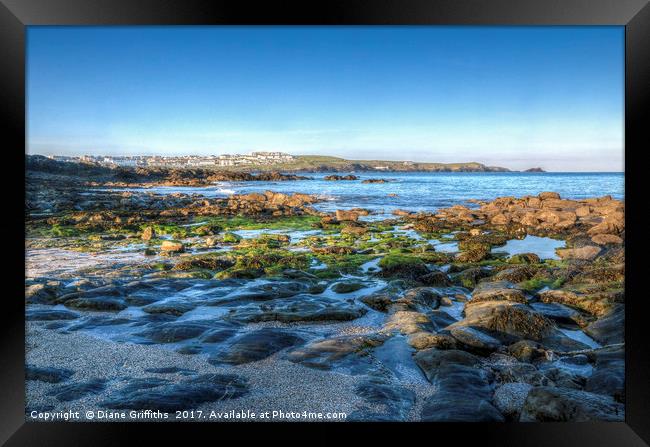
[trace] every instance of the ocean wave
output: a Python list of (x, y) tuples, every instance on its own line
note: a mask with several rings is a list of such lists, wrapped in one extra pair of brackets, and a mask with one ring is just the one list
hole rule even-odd
[(233, 189), (221, 188), (217, 188), (217, 190), (218, 192), (230, 195), (235, 194), (235, 192)]

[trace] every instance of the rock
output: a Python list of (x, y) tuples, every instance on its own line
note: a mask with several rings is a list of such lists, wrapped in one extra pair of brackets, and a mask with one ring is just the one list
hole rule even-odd
[(568, 326), (573, 326), (577, 325), (582, 326), (586, 325), (587, 321), (583, 314), (576, 310), (562, 304), (554, 303), (541, 303), (537, 302), (530, 305), (535, 311), (547, 318), (554, 321), (558, 324)]
[(165, 381), (154, 383), (149, 381), (140, 383), (136, 383), (112, 394), (101, 405), (113, 409), (149, 410), (154, 409), (166, 412), (180, 411), (196, 407), (205, 402), (213, 402), (240, 397), (248, 393), (249, 388), (245, 379), (231, 374), (217, 374), (212, 373), (201, 375), (179, 383), (169, 384)]
[(590, 377), (588, 378), (584, 390), (598, 394), (612, 396), (617, 402), (624, 402), (625, 398), (625, 356), (623, 347), (601, 349), (595, 352), (595, 367)]
[(556, 249), (556, 252), (560, 258), (565, 259), (590, 260), (592, 260), (597, 257), (601, 250), (599, 247), (593, 246), (585, 246), (578, 248)]
[(203, 257), (185, 260), (179, 262), (172, 268), (175, 270), (179, 270), (184, 271), (196, 269), (204, 269), (214, 271), (221, 271), (232, 267), (235, 263), (231, 260), (225, 257), (220, 256), (218, 257)]
[(491, 222), (492, 224), (497, 225), (506, 225), (510, 222), (510, 218), (505, 215), (501, 213), (500, 213), (491, 218)]
[(356, 251), (353, 247), (339, 246), (327, 246), (325, 247), (312, 247), (312, 251), (316, 253), (323, 254), (346, 255), (355, 253)]
[(526, 266), (515, 266), (517, 267), (508, 268), (500, 271), (493, 276), (493, 280), (498, 281), (506, 281), (512, 283), (519, 283), (531, 279), (535, 273), (534, 269), (530, 267)]
[(59, 287), (46, 284), (33, 284), (25, 287), (25, 298), (28, 303), (41, 304), (51, 304), (56, 300), (59, 293)]
[(547, 358), (547, 352), (541, 344), (528, 340), (521, 340), (509, 346), (508, 352), (518, 360), (522, 362), (532, 363), (538, 360)]
[(143, 331), (134, 335), (143, 337), (157, 343), (172, 343), (198, 337), (210, 328), (210, 321), (179, 321), (177, 322), (166, 322), (152, 325)]
[(561, 198), (559, 194), (556, 192), (543, 192), (537, 195), (540, 200), (555, 199), (559, 199)]
[(617, 235), (611, 234), (599, 234), (592, 236), (591, 241), (599, 245), (604, 245), (613, 244), (618, 245), (623, 243), (623, 239)]
[(329, 369), (338, 363), (348, 360), (348, 356), (362, 356), (366, 354), (368, 350), (381, 345), (385, 341), (386, 337), (382, 335), (373, 334), (371, 335), (363, 335), (341, 336), (312, 342), (305, 346), (296, 349), (287, 354), (287, 359), (295, 363), (299, 363), (309, 367), (321, 369)]
[(155, 230), (152, 226), (148, 226), (143, 230), (141, 238), (142, 240), (147, 241), (156, 238), (156, 234)]
[(74, 371), (64, 368), (46, 367), (39, 367), (27, 364), (25, 368), (25, 380), (29, 380), (40, 381), (50, 383), (58, 383), (69, 379), (74, 373)]
[(532, 385), (525, 383), (518, 383), (506, 383), (497, 388), (495, 391), (493, 399), (494, 404), (499, 411), (513, 420), (517, 420), (522, 409), (529, 391), (533, 388)]
[(418, 278), (418, 281), (428, 286), (441, 287), (448, 287), (452, 285), (451, 281), (447, 274), (441, 271), (435, 271), (424, 275)]
[(448, 335), (444, 334), (433, 334), (429, 332), (422, 331), (420, 332), (413, 333), (408, 336), (408, 344), (417, 350), (430, 349), (428, 348), (451, 349), (456, 349), (457, 345), (455, 339)]
[(371, 308), (377, 310), (381, 312), (386, 312), (389, 306), (393, 303), (393, 299), (390, 295), (378, 293), (365, 296), (360, 298), (361, 303), (362, 302)]
[(346, 225), (341, 229), (341, 233), (342, 235), (346, 235), (359, 236), (365, 234), (369, 231), (367, 227), (363, 226), (358, 226)]
[(584, 332), (595, 340), (603, 345), (608, 345), (622, 343), (624, 342), (625, 313), (623, 305), (617, 305), (614, 309), (594, 322), (588, 325), (584, 330)]
[(577, 308), (598, 316), (603, 316), (610, 312), (613, 308), (613, 304), (606, 298), (598, 298), (593, 296), (580, 294), (565, 290), (548, 290), (539, 293), (540, 299), (543, 303), (558, 303)]
[(477, 421), (503, 421), (503, 416), (490, 402), (493, 394), (483, 371), (474, 367), (478, 362), (478, 358), (466, 352), (455, 350), (446, 350), (428, 349), (418, 352), (413, 358), (431, 382), (436, 384), (436, 390), (425, 400), (421, 414), (421, 421), (452, 422)]
[(157, 303), (153, 303), (142, 307), (142, 311), (152, 314), (167, 314), (175, 316), (180, 316), (189, 311), (194, 310), (195, 305), (180, 301), (176, 300), (168, 300), (163, 302)]
[(385, 383), (378, 379), (370, 379), (362, 382), (356, 387), (355, 392), (358, 396), (362, 398), (368, 403), (373, 406), (379, 406), (387, 413), (382, 420), (386, 420), (405, 421), (416, 400), (416, 396), (413, 391), (405, 387), (388, 383)]
[(390, 181), (390, 180), (379, 178), (381, 179), (366, 179), (361, 182), (361, 183), (366, 184), (382, 183), (386, 183)]
[(424, 263), (420, 258), (413, 256), (387, 255), (381, 259), (378, 265), (381, 269), (380, 276), (385, 277), (396, 277), (404, 279), (416, 279), (430, 272)]
[(208, 248), (212, 248), (218, 245), (219, 241), (219, 238), (214, 236), (209, 236), (204, 239), (204, 246)]
[(65, 306), (79, 309), (95, 311), (119, 311), (125, 309), (127, 306), (122, 298), (115, 298), (108, 296), (110, 297), (84, 297), (76, 298), (65, 301)]
[(490, 273), (487, 269), (479, 267), (473, 267), (471, 268), (465, 269), (458, 273), (452, 275), (452, 280), (456, 283), (461, 285), (467, 288), (473, 288), (476, 286), (480, 279), (490, 276)]
[(459, 253), (455, 255), (456, 261), (463, 263), (470, 263), (479, 262), (490, 256), (490, 248), (486, 245), (482, 245), (480, 246), (475, 246)]
[(97, 394), (103, 391), (106, 386), (106, 379), (91, 379), (87, 381), (72, 383), (55, 388), (48, 394), (53, 396), (60, 401), (66, 402), (70, 401), (77, 400), (90, 394)]
[(506, 281), (495, 281), (493, 282), (482, 282), (476, 287), (472, 293), (471, 303), (477, 303), (487, 301), (507, 301), (521, 303), (526, 303), (527, 300), (522, 290), (516, 288), (513, 284)]
[(624, 406), (610, 397), (568, 388), (546, 387), (534, 387), (528, 394), (521, 413), (520, 422), (547, 422), (551, 421), (566, 422), (607, 421), (624, 421)]
[(234, 233), (230, 232), (225, 232), (222, 237), (222, 241), (225, 243), (239, 243), (242, 239), (242, 237)]
[(433, 310), (427, 314), (433, 326), (433, 329), (437, 331), (441, 331), (457, 321), (450, 315), (446, 312), (441, 310)]
[(210, 357), (209, 362), (215, 365), (226, 364), (238, 365), (258, 361), (266, 358), (273, 354), (286, 348), (301, 344), (305, 341), (302, 338), (291, 332), (275, 328), (265, 328), (245, 333), (237, 337), (233, 340), (222, 350), (218, 353)]
[(434, 289), (423, 287), (417, 287), (406, 291), (402, 297), (397, 300), (397, 303), (405, 305), (407, 308), (415, 310), (422, 309), (426, 310), (431, 309), (437, 309), (440, 305), (441, 295)]
[(224, 324), (225, 327), (218, 328), (209, 330), (202, 335), (199, 339), (201, 343), (219, 343), (231, 338), (237, 333), (237, 330), (233, 324), (232, 327), (228, 327), (228, 325)]
[(339, 294), (344, 294), (353, 292), (361, 289), (367, 287), (363, 283), (348, 281), (344, 281), (346, 282), (341, 282), (337, 283), (332, 286), (332, 291)]
[(175, 241), (170, 241), (166, 240), (162, 242), (161, 247), (160, 246), (161, 251), (171, 253), (179, 253), (184, 251), (184, 246), (182, 243)]
[(414, 359), (416, 363), (424, 373), (428, 380), (432, 381), (442, 368), (454, 366), (474, 366), (480, 362), (478, 357), (465, 351), (455, 350), (448, 350), (428, 349), (415, 354)]
[(285, 299), (277, 299), (261, 303), (253, 303), (237, 306), (225, 317), (231, 321), (250, 322), (277, 321), (281, 322), (316, 321), (350, 321), (365, 315), (367, 309), (356, 303), (341, 299), (337, 299), (324, 296), (310, 296), (306, 295)]
[(541, 262), (539, 256), (533, 253), (522, 253), (520, 254), (516, 254), (510, 257), (507, 262), (513, 264), (537, 264)]
[(452, 337), (470, 350), (475, 350), (481, 352), (491, 352), (498, 349), (503, 345), (500, 341), (489, 335), (475, 328), (464, 326), (457, 326), (450, 329), (449, 331)]
[(450, 331), (453, 327), (464, 326), (478, 328), (505, 343), (511, 343), (520, 339), (527, 339), (539, 341), (557, 333), (552, 322), (534, 311), (529, 306), (508, 301), (486, 301), (477, 303), (469, 302), (464, 309), (466, 318), (448, 327)]
[(26, 312), (26, 319), (30, 321), (40, 321), (63, 320), (71, 320), (79, 318), (80, 314), (66, 310), (58, 309), (28, 309)]
[(389, 331), (396, 330), (405, 335), (413, 334), (415, 333), (432, 329), (431, 321), (425, 314), (415, 311), (403, 310), (399, 310), (391, 313), (384, 327), (384, 331)]
[(351, 221), (356, 222), (358, 219), (359, 215), (358, 213), (354, 211), (336, 210), (335, 216), (338, 221)]
[(344, 176), (338, 175), (329, 175), (324, 177), (324, 180), (332, 181), (336, 181), (347, 180), (347, 181), (358, 180), (358, 177), (354, 175), (349, 174)]

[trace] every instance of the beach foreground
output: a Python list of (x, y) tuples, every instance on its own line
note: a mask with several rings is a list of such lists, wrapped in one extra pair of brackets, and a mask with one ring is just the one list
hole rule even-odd
[[(336, 209), (318, 208), (323, 198), (313, 194), (268, 192), (209, 197), (199, 192), (165, 194), (143, 189), (120, 191), (106, 181), (40, 171), (28, 176), (26, 220), (27, 420), (43, 420), (39, 415), (78, 410), (85, 421), (87, 411), (105, 411), (106, 420), (164, 420), (547, 421), (624, 420), (624, 203), (609, 196), (568, 200), (553, 192), (491, 200), (472, 200), (427, 212), (395, 208), (387, 215), (363, 208)], [(332, 179), (354, 186), (360, 179)]]

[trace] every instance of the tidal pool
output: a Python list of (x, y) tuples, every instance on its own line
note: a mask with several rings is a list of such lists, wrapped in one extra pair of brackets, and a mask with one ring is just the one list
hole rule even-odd
[(492, 253), (506, 253), (510, 256), (523, 253), (533, 253), (540, 257), (540, 259), (559, 259), (555, 251), (558, 248), (562, 248), (566, 245), (564, 241), (554, 239), (546, 237), (540, 237), (528, 235), (523, 239), (513, 239), (508, 241), (505, 246), (497, 247), (492, 249)]

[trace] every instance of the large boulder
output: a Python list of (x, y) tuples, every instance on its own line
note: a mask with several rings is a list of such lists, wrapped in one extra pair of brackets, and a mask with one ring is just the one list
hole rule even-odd
[(574, 422), (597, 421), (624, 421), (624, 405), (616, 401), (611, 397), (568, 388), (548, 387), (534, 387), (527, 395), (520, 418), (521, 422)]
[(586, 334), (590, 336), (598, 342), (604, 345), (618, 344), (624, 342), (625, 313), (623, 305), (617, 305), (614, 309), (594, 322), (588, 325), (584, 330)]
[(509, 301), (486, 301), (477, 303), (469, 302), (465, 308), (465, 319), (451, 325), (448, 329), (451, 330), (456, 327), (470, 327), (481, 330), (505, 343), (511, 343), (523, 339), (539, 341), (556, 333), (557, 330), (552, 322), (535, 311), (530, 306)]
[(612, 396), (616, 401), (623, 402), (625, 395), (625, 355), (623, 346), (601, 349), (595, 352), (595, 367), (585, 386), (585, 390), (593, 393)]
[(431, 382), (436, 384), (435, 391), (425, 400), (421, 413), (421, 421), (450, 422), (473, 422), (504, 421), (503, 415), (491, 404), (492, 392), (484, 370), (474, 367), (478, 362), (478, 358), (464, 351), (450, 350), (426, 349), (417, 353), (414, 358), (416, 362)]

